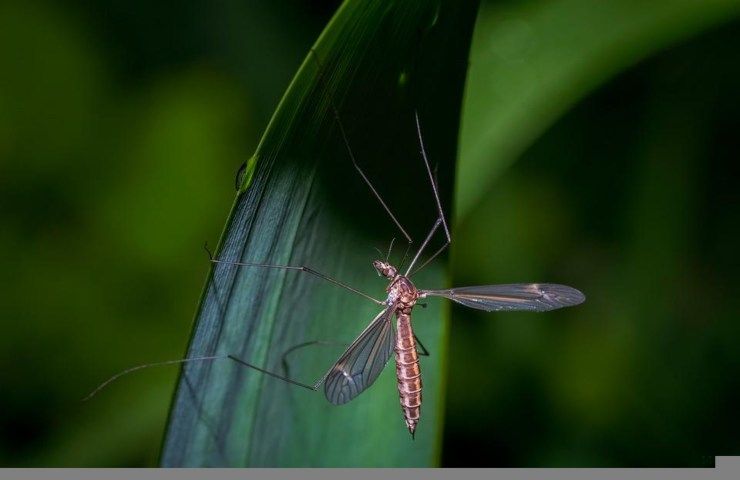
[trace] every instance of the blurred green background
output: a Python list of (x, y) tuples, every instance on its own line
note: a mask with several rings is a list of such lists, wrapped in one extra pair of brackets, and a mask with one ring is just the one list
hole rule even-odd
[[(740, 362), (737, 282), (733, 269), (738, 264), (737, 119), (740, 101), (738, 1), (603, 2), (531, 1), (484, 2), (474, 39), (456, 185), (451, 280), (454, 285), (548, 280), (582, 288), (589, 300), (582, 307), (548, 314), (487, 314), (452, 308), (443, 466), (696, 466), (712, 464), (714, 455), (739, 453)], [(181, 357), (208, 266), (202, 242), (216, 242), (233, 199), (235, 170), (251, 153), (295, 70), (337, 6), (338, 1), (268, 0), (161, 2), (3, 0), (0, 9), (0, 250), (4, 252), (0, 286), (0, 466), (134, 466), (155, 464), (176, 375), (175, 369), (155, 369), (125, 378), (86, 404), (78, 400), (111, 373), (142, 362)]]

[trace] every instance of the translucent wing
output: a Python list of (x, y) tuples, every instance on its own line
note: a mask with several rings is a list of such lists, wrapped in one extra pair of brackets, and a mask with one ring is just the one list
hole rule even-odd
[(424, 295), (445, 297), (468, 307), (489, 311), (547, 311), (580, 304), (585, 300), (585, 295), (578, 290), (568, 286), (553, 284), (538, 284), (511, 284), (462, 287), (444, 290), (425, 290), (420, 293)]
[(391, 321), (394, 309), (389, 307), (378, 315), (348, 348), (331, 369), (325, 381), (324, 389), (327, 400), (333, 404), (339, 405), (349, 402), (365, 390), (377, 379), (387, 363), (394, 349), (396, 335)]

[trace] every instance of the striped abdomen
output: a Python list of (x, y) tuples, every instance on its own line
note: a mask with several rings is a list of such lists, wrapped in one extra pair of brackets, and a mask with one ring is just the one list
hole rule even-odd
[(407, 427), (413, 437), (420, 415), (420, 409), (422, 398), (421, 392), (422, 388), (419, 361), (413, 331), (411, 325), (410, 314), (398, 313), (397, 318), (397, 337), (395, 350), (397, 377), (400, 402)]

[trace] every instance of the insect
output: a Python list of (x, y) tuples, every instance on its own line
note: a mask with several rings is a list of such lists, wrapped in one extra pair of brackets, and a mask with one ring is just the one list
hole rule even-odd
[[(422, 382), (418, 347), (426, 351), (413, 333), (412, 312), (418, 301), (430, 297), (443, 297), (468, 307), (488, 311), (547, 311), (580, 304), (586, 297), (577, 289), (564, 285), (541, 283), (471, 286), (438, 290), (418, 289), (411, 278), (445, 250), (451, 242), (450, 232), (444, 215), (437, 185), (426, 154), (418, 114), (415, 114), (416, 128), (421, 153), (434, 197), (437, 214), (436, 220), (404, 272), (386, 260), (375, 260), (372, 265), (378, 274), (388, 280), (386, 300), (379, 300), (331, 277), (306, 266), (277, 265), (241, 262), (227, 262), (211, 257), (213, 263), (225, 263), (238, 266), (299, 271), (313, 275), (375, 302), (382, 309), (321, 378), (313, 384), (302, 383), (247, 362), (234, 355), (197, 357), (142, 365), (121, 372), (97, 387), (87, 398), (91, 397), (113, 380), (132, 371), (151, 366), (228, 358), (242, 365), (297, 386), (316, 391), (323, 385), (326, 398), (331, 404), (340, 405), (349, 402), (366, 390), (375, 382), (393, 355), (395, 355), (397, 384), (402, 413), (407, 428), (413, 439), (420, 419), (422, 399)], [(410, 245), (413, 241), (356, 161), (336, 107), (331, 103), (335, 118), (348, 154), (356, 170)], [(427, 260), (414, 270), (428, 244), (441, 225), (445, 236), (444, 244)]]
[[(344, 404), (354, 399), (374, 383), (386, 366), (391, 356), (395, 354), (397, 383), (402, 413), (406, 426), (413, 438), (420, 418), (422, 399), (422, 383), (417, 343), (412, 324), (412, 311), (419, 300), (429, 297), (443, 297), (468, 307), (488, 311), (547, 311), (582, 303), (586, 298), (579, 290), (565, 285), (542, 283), (491, 285), (463, 287), (439, 290), (418, 289), (410, 278), (445, 250), (452, 241), (444, 216), (437, 186), (428, 161), (422, 137), (418, 114), (415, 114), (416, 126), (421, 152), (432, 189), (438, 213), (437, 219), (404, 273), (386, 260), (374, 260), (373, 266), (377, 273), (389, 281), (384, 302), (378, 300), (350, 286), (305, 266), (274, 265), (240, 262), (225, 262), (212, 258), (212, 262), (248, 267), (255, 267), (303, 271), (370, 299), (384, 308), (358, 336), (324, 375), (315, 384), (305, 384), (263, 369), (232, 355), (227, 357), (243, 365), (298, 386), (316, 391), (323, 383), (326, 400), (335, 405)], [(355, 160), (336, 109), (333, 110), (350, 157), (360, 175), (401, 232), (410, 243), (411, 239)], [(444, 244), (424, 264), (414, 270), (423, 252), (441, 225), (446, 237)]]

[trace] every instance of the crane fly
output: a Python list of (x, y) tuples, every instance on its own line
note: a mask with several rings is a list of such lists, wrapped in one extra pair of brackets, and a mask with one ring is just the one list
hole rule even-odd
[[(502, 311), (521, 311), (542, 312), (581, 304), (586, 298), (578, 289), (563, 285), (546, 283), (526, 283), (472, 286), (436, 290), (418, 289), (410, 279), (444, 251), (452, 241), (444, 215), (437, 185), (426, 154), (418, 114), (414, 113), (420, 149), (436, 205), (437, 219), (404, 272), (384, 259), (372, 261), (376, 273), (389, 281), (386, 299), (381, 301), (340, 281), (306, 266), (276, 265), (260, 263), (234, 262), (216, 259), (208, 252), (213, 264), (223, 263), (236, 266), (299, 271), (313, 275), (372, 301), (383, 308), (321, 378), (313, 384), (302, 383), (247, 362), (234, 355), (194, 357), (142, 365), (121, 372), (97, 387), (86, 399), (91, 397), (112, 381), (123, 375), (139, 369), (151, 366), (228, 358), (242, 365), (297, 386), (316, 391), (323, 385), (326, 399), (334, 405), (346, 404), (368, 389), (377, 379), (395, 353), (397, 385), (402, 412), (406, 426), (413, 438), (419, 421), (422, 401), (422, 382), (418, 347), (424, 349), (414, 334), (412, 323), (412, 311), (419, 300), (431, 297), (443, 297), (465, 306), (489, 312)], [(330, 102), (341, 136), (354, 167), (409, 244), (413, 241), (356, 161), (336, 107)], [(423, 252), (441, 225), (445, 236), (444, 244), (423, 264), (414, 270)], [(321, 68), (318, 58), (312, 50), (313, 55)], [(302, 346), (319, 342), (305, 342)]]
[[(404, 273), (385, 259), (372, 261), (377, 274), (389, 280), (384, 301), (378, 300), (350, 286), (305, 266), (292, 266), (220, 261), (212, 258), (213, 263), (226, 263), (239, 266), (297, 270), (309, 273), (369, 299), (384, 307), (323, 376), (315, 384), (305, 384), (260, 368), (232, 355), (227, 356), (240, 364), (316, 392), (323, 383), (326, 400), (335, 405), (342, 405), (354, 399), (372, 385), (384, 369), (393, 354), (395, 354), (397, 383), (401, 408), (406, 425), (413, 438), (419, 421), (422, 398), (422, 383), (417, 342), (412, 325), (412, 311), (419, 300), (429, 297), (443, 297), (465, 306), (490, 312), (499, 311), (525, 311), (542, 312), (579, 304), (586, 298), (578, 289), (563, 285), (544, 283), (531, 283), (471, 286), (437, 290), (417, 289), (410, 277), (419, 271), (444, 250), (452, 242), (443, 213), (437, 186), (426, 155), (418, 115), (415, 118), (421, 153), (428, 173), (439, 216)], [(445, 234), (445, 243), (427, 261), (414, 271), (417, 262), (441, 225)], [(355, 167), (402, 233), (410, 240), (407, 234), (355, 161), (343, 129), (339, 123), (342, 134)]]

